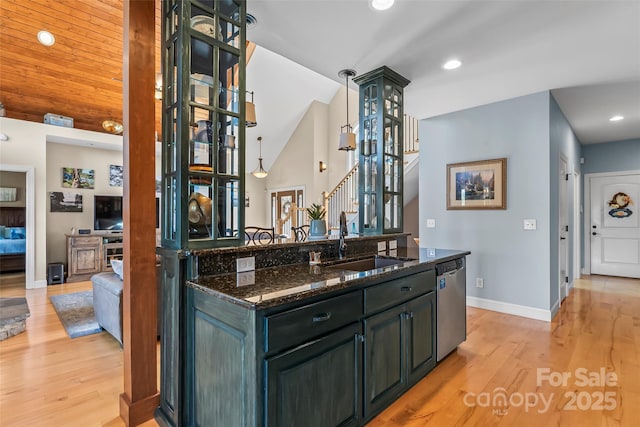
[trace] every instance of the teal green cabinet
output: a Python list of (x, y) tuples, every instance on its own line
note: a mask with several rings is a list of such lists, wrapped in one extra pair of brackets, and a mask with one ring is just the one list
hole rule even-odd
[[(357, 287), (351, 290), (322, 295), (269, 308), (253, 310), (208, 292), (188, 287), (184, 300), (185, 308), (184, 353), (169, 353), (164, 365), (171, 379), (171, 369), (184, 372), (183, 382), (162, 390), (170, 393), (162, 400), (165, 414), (161, 425), (259, 427), (306, 426), (362, 426), (435, 367), (435, 271), (428, 270)], [(174, 412), (174, 404), (181, 402), (180, 413)]]
[(364, 418), (369, 419), (386, 407), (408, 388), (427, 374), (436, 364), (435, 352), (436, 334), (435, 313), (436, 295), (434, 290), (405, 303), (386, 310), (380, 313), (364, 319), (365, 340), (364, 359)]
[(311, 427), (336, 426), (352, 426), (359, 425), (361, 418), (361, 373), (362, 345), (361, 324), (357, 322), (314, 341), (302, 345), (265, 361), (266, 383), (265, 407), (267, 412), (266, 425), (270, 427), (300, 426)]
[(405, 356), (404, 333), (405, 324), (404, 317), (406, 308), (402, 305), (390, 309), (364, 320), (365, 338), (364, 381), (365, 399), (364, 406), (365, 416), (368, 417), (379, 412), (399, 396), (406, 386), (405, 364), (403, 360)]
[(406, 321), (407, 340), (406, 344), (407, 356), (407, 364), (408, 386), (411, 386), (420, 380), (430, 371), (435, 367), (436, 361), (436, 292), (431, 292), (413, 300), (406, 305)]

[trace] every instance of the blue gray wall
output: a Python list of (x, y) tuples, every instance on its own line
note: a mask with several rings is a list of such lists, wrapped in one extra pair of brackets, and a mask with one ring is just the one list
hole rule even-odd
[(627, 140), (597, 144), (588, 144), (583, 146), (582, 151), (582, 156), (584, 160), (582, 167), (583, 174), (593, 173), (614, 172), (640, 169), (640, 139)]
[[(471, 296), (548, 310), (550, 309), (550, 196), (550, 169), (549, 122), (550, 92), (543, 92), (422, 120), (419, 125), (421, 141), (420, 161), (419, 216), (420, 246), (471, 250), (472, 254), (468, 257), (467, 294)], [(446, 164), (496, 158), (507, 157), (507, 209), (494, 211), (470, 210), (446, 211)], [(537, 219), (537, 231), (523, 231), (523, 219)], [(426, 218), (436, 219), (436, 228), (426, 228)], [(484, 289), (475, 287), (475, 277), (484, 278)]]
[[(553, 308), (558, 300), (559, 274), (559, 185), (562, 178), (559, 174), (560, 157), (561, 153), (567, 160), (567, 173), (580, 172), (581, 146), (570, 125), (554, 98), (550, 96), (549, 114), (550, 146), (549, 158), (551, 170), (550, 177), (550, 245), (549, 257), (550, 261), (550, 303)], [(568, 181), (566, 198), (568, 210), (569, 224), (569, 234), (568, 238), (569, 246), (568, 267), (569, 281), (573, 276), (574, 208), (573, 204), (574, 194), (573, 177)]]

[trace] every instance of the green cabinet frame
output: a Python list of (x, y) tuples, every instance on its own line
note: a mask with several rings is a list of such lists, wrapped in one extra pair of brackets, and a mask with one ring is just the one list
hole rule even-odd
[(384, 66), (352, 79), (359, 85), (360, 100), (359, 105), (359, 167), (358, 171), (359, 185), (359, 220), (361, 233), (374, 235), (403, 232), (403, 89), (409, 84), (408, 80), (388, 67)]
[(163, 78), (162, 125), (162, 247), (176, 249), (193, 249), (240, 245), (244, 243), (245, 143), (245, 81), (246, 59), (246, 2), (242, 0), (163, 0), (162, 5), (163, 26), (162, 37)]

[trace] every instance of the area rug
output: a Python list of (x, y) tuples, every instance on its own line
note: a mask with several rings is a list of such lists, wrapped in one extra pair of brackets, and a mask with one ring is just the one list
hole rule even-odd
[(74, 338), (97, 333), (103, 330), (96, 321), (93, 306), (93, 291), (84, 291), (81, 292), (51, 296), (50, 299), (58, 316), (70, 338)]

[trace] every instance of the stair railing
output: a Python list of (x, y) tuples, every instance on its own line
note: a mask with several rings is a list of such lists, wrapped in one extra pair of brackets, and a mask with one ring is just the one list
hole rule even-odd
[[(331, 192), (322, 192), (323, 204), (327, 212), (327, 225), (329, 229), (335, 229), (339, 227), (339, 218), (342, 211), (348, 214), (358, 212), (358, 164), (356, 164), (345, 176)], [(410, 115), (405, 114), (403, 120), (404, 131), (403, 142), (403, 146), (404, 154), (414, 154), (419, 152), (418, 120)]]

